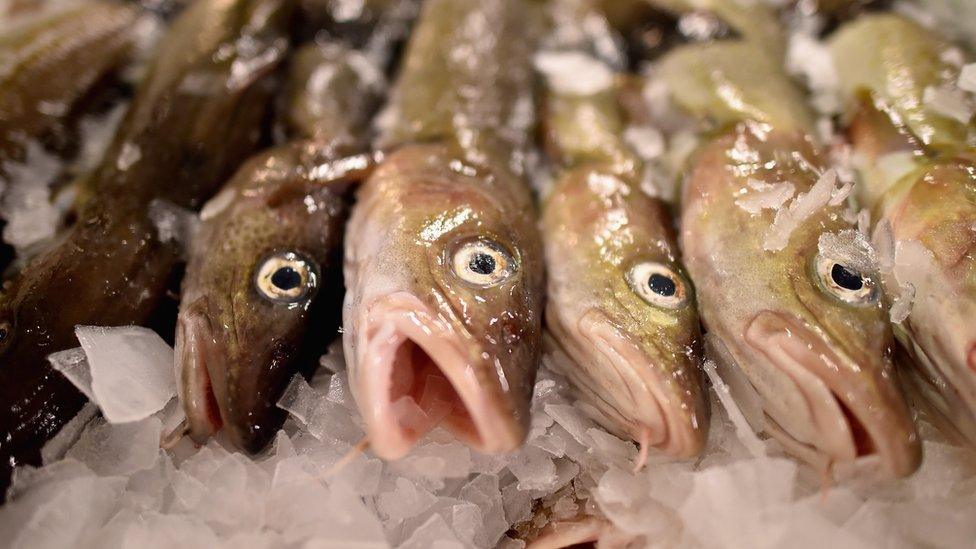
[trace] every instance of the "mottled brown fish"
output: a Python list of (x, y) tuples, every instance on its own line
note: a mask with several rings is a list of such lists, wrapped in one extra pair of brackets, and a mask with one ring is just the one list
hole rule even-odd
[[(237, 446), (252, 452), (260, 450), (272, 437), (283, 419), (283, 411), (275, 405), (294, 373), (315, 367), (314, 353), (330, 340), (325, 335), (336, 330), (342, 291), (340, 279), (342, 234), (347, 215), (349, 185), (374, 165), (370, 155), (360, 153), (366, 149), (370, 116), (378, 102), (382, 76), (362, 54), (337, 43), (311, 44), (297, 51), (290, 62), (289, 107), (284, 115), (294, 141), (265, 152), (247, 162), (216, 197), (205, 205), (188, 261), (176, 336), (176, 368), (179, 391), (193, 440), (201, 444), (221, 426)], [(316, 346), (304, 339), (309, 330), (316, 332)]]
[(29, 262), (13, 279), (5, 283), (0, 302), (0, 451), (5, 478), (14, 465), (37, 462), (39, 447), (75, 415), (85, 398), (62, 376), (47, 364), (46, 355), (76, 346), (75, 325), (118, 325), (146, 323), (164, 293), (180, 252), (175, 242), (161, 240), (147, 212), (154, 199), (166, 200), (183, 207), (198, 207), (256, 147), (274, 87), (267, 77), (288, 48), (286, 32), (290, 14), (289, 3), (277, 0), (201, 0), (183, 12), (164, 38), (106, 157), (86, 183), (76, 222), (51, 249)]
[(416, 440), (438, 423), (481, 452), (507, 452), (520, 446), (526, 433), (530, 397), (540, 352), (543, 282), (541, 251), (531, 194), (522, 178), (521, 152), (528, 138), (532, 104), (530, 55), (536, 34), (534, 4), (519, 1), (435, 0), (425, 3), (407, 51), (395, 89), (384, 144), (393, 151), (361, 189), (348, 227), (345, 266), (344, 342), (352, 389), (365, 421), (371, 449), (382, 458), (394, 459), (405, 455)]

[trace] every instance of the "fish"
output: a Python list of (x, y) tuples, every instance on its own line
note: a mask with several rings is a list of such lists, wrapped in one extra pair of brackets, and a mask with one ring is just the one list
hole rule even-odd
[[(213, 199), (204, 206), (188, 259), (177, 326), (175, 348), (177, 385), (186, 415), (189, 436), (200, 444), (222, 427), (235, 445), (252, 453), (264, 448), (285, 417), (276, 404), (293, 374), (308, 371), (328, 341), (325, 332), (336, 334), (341, 298), (342, 238), (349, 205), (349, 189), (376, 164), (368, 149), (368, 123), (382, 92), (382, 76), (363, 55), (337, 41), (323, 44), (313, 43), (299, 48), (292, 56), (287, 87), (288, 107), (283, 115), (292, 140), (249, 159)], [(306, 345), (306, 333), (316, 333), (314, 345)]]
[(429, 430), (438, 424), (478, 451), (501, 454), (519, 448), (526, 435), (532, 387), (540, 355), (544, 285), (542, 255), (532, 197), (524, 178), (524, 150), (529, 139), (533, 105), (530, 54), (539, 27), (536, 4), (516, 1), (436, 0), (425, 2), (406, 50), (386, 113), (380, 115), (382, 133), (377, 145), (389, 154), (359, 189), (347, 229), (344, 266), (343, 342), (352, 391), (364, 419), (370, 450), (383, 459), (399, 459)]
[[(695, 286), (701, 317), (708, 335), (731, 359), (730, 371), (743, 376), (750, 395), (762, 404), (753, 428), (775, 438), (787, 451), (828, 473), (837, 464), (863, 465), (870, 475), (888, 479), (909, 475), (918, 467), (921, 457), (920, 441), (892, 365), (893, 338), (881, 300), (878, 275), (852, 221), (845, 214), (844, 198), (850, 188), (839, 184), (811, 130), (812, 113), (805, 113), (801, 93), (772, 58), (748, 44), (713, 42), (686, 46), (665, 56), (657, 67), (678, 106), (715, 129), (702, 133), (702, 143), (688, 161), (683, 178), (680, 201), (679, 240), (685, 265)], [(734, 397), (743, 404), (748, 393), (741, 391)]]
[(151, 203), (163, 200), (184, 208), (197, 208), (257, 148), (276, 85), (269, 76), (289, 47), (287, 32), (291, 8), (289, 2), (277, 0), (200, 0), (181, 13), (168, 31), (105, 156), (79, 193), (78, 219), (49, 250), (35, 257), (4, 284), (0, 296), (0, 439), (1, 479), (6, 486), (13, 466), (38, 462), (40, 447), (80, 410), (85, 398), (70, 382), (46, 363), (48, 354), (77, 346), (75, 325), (115, 326), (147, 323), (164, 296), (180, 254), (177, 242), (162, 239), (148, 214)]
[(559, 348), (571, 359), (562, 369), (585, 401), (599, 411), (597, 419), (614, 434), (640, 442), (642, 461), (651, 447), (670, 456), (689, 458), (698, 455), (704, 447), (709, 419), (700, 371), (701, 335), (693, 287), (680, 261), (670, 210), (661, 200), (648, 196), (640, 187), (643, 164), (622, 138), (626, 121), (618, 96), (620, 92), (609, 80), (606, 88), (587, 94), (568, 93), (548, 84), (542, 117), (548, 149), (558, 171), (552, 188), (543, 199), (541, 222), (547, 273), (546, 327)]
[[(895, 335), (911, 358), (904, 361), (907, 367), (899, 369), (925, 415), (956, 440), (976, 446), (976, 323), (976, 210), (976, 151), (968, 140), (976, 128), (971, 118), (967, 123), (936, 108), (925, 96), (934, 90), (952, 96), (960, 69), (947, 61), (952, 45), (937, 34), (897, 15), (876, 15), (858, 20), (839, 29), (829, 40), (849, 111), (847, 132), (861, 177), (860, 201), (871, 215), (877, 247), (888, 249), (882, 281), (891, 302)], [(902, 314), (894, 312), (907, 305)]]
[(129, 58), (135, 37), (132, 29), (139, 11), (123, 5), (96, 0), (81, 2), (67, 7), (45, 9), (20, 15), (3, 24), (9, 25), (0, 36), (0, 121), (0, 179), (5, 178), (6, 163), (26, 161), (30, 142), (37, 141), (53, 148), (65, 148), (68, 141), (69, 125), (95, 87), (121, 68)]

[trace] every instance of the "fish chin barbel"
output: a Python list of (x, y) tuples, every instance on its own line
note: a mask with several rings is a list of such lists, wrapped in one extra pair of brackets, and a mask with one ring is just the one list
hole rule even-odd
[[(361, 53), (336, 42), (303, 46), (292, 56), (287, 119), (293, 141), (253, 157), (202, 210), (202, 219), (189, 257), (176, 336), (176, 376), (191, 438), (201, 444), (222, 426), (236, 446), (255, 453), (266, 445), (284, 419), (284, 412), (275, 405), (295, 372), (309, 373), (328, 340), (326, 332), (336, 333), (341, 297), (341, 244), (348, 208), (350, 185), (370, 171), (375, 163), (366, 150), (369, 118), (378, 103), (382, 76)], [(325, 86), (315, 75), (330, 74)], [(316, 332), (313, 342), (305, 335)]]
[[(952, 436), (976, 446), (976, 316), (976, 150), (971, 145), (976, 125), (940, 108), (939, 97), (961, 92), (955, 87), (960, 70), (948, 62), (951, 45), (928, 30), (898, 15), (875, 15), (862, 18), (837, 30), (830, 43), (850, 111), (848, 131), (862, 183), (860, 197), (875, 219), (875, 245), (889, 251), (883, 281), (889, 296), (910, 305), (903, 318), (895, 317), (895, 334), (914, 359), (901, 371), (922, 410)], [(893, 173), (888, 167), (900, 161), (904, 168)]]
[(167, 34), (102, 164), (80, 190), (78, 220), (49, 251), (34, 259), (6, 284), (0, 302), (0, 400), (4, 405), (0, 411), (0, 450), (6, 479), (13, 465), (38, 462), (40, 447), (80, 410), (85, 398), (45, 361), (48, 354), (78, 345), (73, 332), (76, 325), (121, 325), (145, 323), (161, 299), (178, 256), (176, 243), (161, 241), (147, 213), (151, 202), (160, 198), (184, 207), (197, 207), (255, 147), (273, 88), (265, 77), (289, 47), (285, 33), (290, 15), (289, 3), (276, 0), (201, 0), (182, 13)]
[[(867, 456), (876, 456), (876, 470), (883, 476), (905, 476), (916, 469), (920, 461), (920, 444), (890, 361), (892, 338), (880, 297), (877, 276), (868, 265), (854, 264), (849, 256), (819, 246), (822, 238), (854, 236), (853, 224), (845, 220), (841, 192), (811, 138), (812, 115), (803, 109), (803, 98), (772, 58), (750, 43), (720, 42), (684, 47), (664, 57), (659, 68), (674, 97), (686, 110), (727, 128), (705, 141), (691, 160), (682, 191), (680, 239), (685, 262), (695, 285), (705, 328), (722, 343), (762, 400), (764, 430), (797, 456), (825, 468)], [(785, 190), (788, 194), (774, 205), (755, 195)]]
[(344, 341), (352, 389), (363, 416), (372, 450), (383, 459), (402, 457), (422, 435), (439, 423), (481, 452), (507, 452), (520, 446), (526, 433), (531, 392), (540, 351), (543, 278), (540, 247), (530, 193), (521, 177), (520, 149), (527, 142), (532, 113), (530, 55), (535, 29), (531, 4), (517, 1), (436, 0), (426, 2), (410, 42), (392, 100), (393, 125), (386, 133), (385, 146), (394, 150), (360, 189), (347, 231), (345, 267)]
[[(642, 461), (650, 448), (676, 457), (694, 457), (704, 448), (709, 416), (700, 376), (701, 346), (699, 321), (692, 288), (677, 257), (677, 244), (667, 206), (640, 190), (641, 163), (623, 141), (624, 117), (614, 85), (586, 96), (559, 91), (549, 79), (542, 118), (550, 156), (564, 168), (543, 200), (542, 226), (548, 278), (546, 324), (555, 341), (570, 360), (555, 362), (585, 400), (601, 413), (597, 419), (615, 433), (641, 443)], [(579, 56), (579, 52), (540, 53), (540, 67), (564, 55)]]

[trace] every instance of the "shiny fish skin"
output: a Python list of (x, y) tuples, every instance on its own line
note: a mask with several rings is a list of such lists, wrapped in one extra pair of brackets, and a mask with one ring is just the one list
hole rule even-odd
[[(365, 149), (369, 118), (379, 100), (377, 87), (364, 81), (354, 65), (356, 53), (337, 43), (324, 45), (312, 44), (299, 49), (292, 58), (289, 82), (289, 107), (285, 115), (295, 140), (251, 158), (204, 208), (187, 267), (176, 336), (176, 375), (192, 439), (200, 444), (222, 426), (236, 446), (254, 453), (264, 447), (285, 416), (275, 405), (293, 374), (316, 365), (310, 354), (324, 349), (326, 331), (335, 333), (341, 293), (340, 273), (343, 226), (347, 217), (349, 184), (370, 166), (369, 156), (349, 157)], [(277, 298), (277, 287), (267, 288), (256, 280), (263, 267), (293, 253), (299, 262), (282, 263), (280, 268), (300, 271), (306, 267), (316, 280), (306, 279), (303, 295), (296, 299)], [(302, 343), (309, 329), (323, 332), (314, 346)], [(317, 74), (331, 75), (325, 82), (315, 80)]]
[[(46, 355), (78, 345), (73, 332), (75, 325), (120, 325), (145, 323), (163, 294), (179, 253), (174, 242), (161, 242), (146, 212), (153, 199), (167, 200), (184, 207), (198, 206), (254, 149), (273, 88), (265, 77), (288, 46), (284, 32), (289, 15), (288, 5), (274, 0), (201, 0), (182, 13), (160, 45), (156, 59), (140, 88), (102, 164), (88, 181), (88, 198), (82, 203), (78, 221), (52, 249), (29, 262), (5, 287), (0, 302), (0, 321), (4, 335), (0, 348), (0, 430), (0, 449), (6, 479), (10, 466), (37, 462), (39, 447), (79, 410), (85, 399), (69, 382), (47, 364)], [(187, 81), (198, 83), (203, 74), (215, 93), (203, 94)], [(234, 44), (251, 46), (237, 51)], [(132, 150), (140, 151), (133, 162)], [(214, 56), (219, 49), (228, 55)]]
[[(875, 234), (891, 239), (894, 246), (894, 272), (883, 278), (890, 298), (905, 293), (902, 284), (911, 284), (914, 295), (909, 316), (895, 326), (895, 334), (915, 360), (901, 371), (914, 390), (917, 402), (937, 424), (956, 438), (976, 446), (976, 304), (976, 150), (958, 140), (976, 129), (973, 123), (965, 125), (924, 110), (906, 112), (904, 106), (918, 99), (922, 88), (953, 82), (958, 71), (941, 60), (949, 45), (929, 31), (900, 18), (874, 16), (840, 29), (831, 44), (836, 58), (871, 58), (865, 47), (879, 47), (889, 54), (883, 59), (873, 58), (887, 67), (885, 74), (873, 65), (864, 66), (862, 74), (880, 74), (877, 80), (868, 80), (847, 70), (841, 72), (845, 87), (851, 91), (849, 137), (858, 156), (863, 189), (861, 197), (879, 227)], [(883, 167), (888, 155), (909, 155), (915, 165), (899, 176), (886, 176)], [(915, 248), (922, 256), (913, 263), (900, 259)], [(896, 88), (890, 80), (897, 77), (898, 83), (913, 82), (918, 84)], [(930, 140), (918, 135), (917, 131), (929, 132)], [(892, 96), (891, 89), (898, 89), (904, 95)]]
[[(529, 60), (535, 30), (531, 4), (517, 1), (433, 0), (425, 4), (410, 42), (392, 98), (393, 123), (383, 141), (394, 150), (361, 188), (348, 226), (345, 265), (344, 343), (352, 388), (364, 418), (372, 451), (384, 459), (403, 457), (418, 438), (439, 422), (480, 452), (510, 452), (522, 444), (529, 419), (528, 408), (540, 351), (543, 284), (541, 250), (530, 193), (522, 178), (519, 151), (529, 137), (524, 108), (531, 105), (531, 71)], [(468, 252), (483, 260), (474, 267), (462, 259)], [(477, 251), (491, 251), (491, 264)]]
[(138, 14), (137, 10), (109, 2), (87, 1), (71, 7), (22, 16), (30, 21), (6, 23), (13, 26), (0, 32), (0, 179), (3, 179), (4, 163), (12, 161), (24, 162), (27, 143), (31, 140), (64, 142), (65, 123), (92, 88), (126, 60), (133, 41), (131, 30)]
[[(677, 258), (678, 249), (668, 209), (663, 203), (644, 194), (639, 188), (640, 164), (622, 140), (624, 120), (614, 88), (588, 96), (566, 96), (549, 89), (543, 118), (553, 155), (564, 167), (544, 201), (541, 225), (546, 254), (547, 288), (546, 325), (556, 342), (571, 360), (563, 369), (585, 401), (602, 413), (598, 419), (616, 434), (638, 441), (644, 451), (652, 447), (668, 455), (686, 458), (698, 455), (704, 446), (709, 418), (699, 367), (701, 359), (700, 330), (693, 290)], [(681, 300), (654, 295), (643, 298), (634, 276), (649, 279), (648, 265), (663, 272), (675, 285)]]
[[(689, 163), (682, 190), (680, 239), (684, 260), (696, 288), (703, 324), (727, 350), (761, 397), (765, 419), (765, 429), (795, 455), (825, 469), (867, 455), (878, 456), (873, 468), (880, 476), (895, 477), (912, 473), (920, 463), (920, 443), (906, 405), (898, 388), (889, 355), (893, 339), (869, 272), (861, 280), (862, 293), (847, 294), (844, 288), (828, 290), (834, 264), (844, 266), (844, 258), (819, 257), (818, 243), (821, 235), (853, 228), (843, 217), (843, 206), (825, 204), (796, 226), (781, 249), (765, 250), (775, 211), (766, 209), (753, 214), (735, 203), (752, 187), (787, 182), (793, 185), (797, 196), (811, 191), (827, 173), (822, 154), (805, 131), (810, 114), (791, 120), (788, 113), (801, 106), (782, 105), (800, 92), (776, 95), (755, 90), (754, 85), (783, 90), (791, 85), (783, 73), (770, 67), (765, 77), (753, 72), (740, 77), (740, 66), (732, 56), (705, 55), (696, 63), (711, 70), (711, 79), (726, 82), (739, 93), (722, 96), (719, 88), (683, 89), (668, 81), (679, 102), (692, 100), (690, 111), (729, 123), (729, 112), (739, 112), (743, 120), (707, 139)], [(695, 55), (695, 49), (688, 49), (664, 60), (664, 64)], [(714, 52), (722, 43), (690, 47)], [(677, 74), (677, 66), (661, 68), (664, 74)], [(831, 274), (818, 276), (822, 260)]]

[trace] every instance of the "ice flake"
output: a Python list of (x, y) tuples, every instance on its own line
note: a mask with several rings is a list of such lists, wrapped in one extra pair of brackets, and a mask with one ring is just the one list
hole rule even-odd
[(416, 529), (413, 533), (405, 542), (398, 546), (398, 549), (465, 549), (465, 544), (457, 538), (456, 534), (440, 515), (433, 515), (423, 525)]
[(157, 418), (151, 417), (141, 421), (119, 424), (110, 424), (101, 419), (92, 422), (82, 434), (75, 445), (67, 452), (66, 457), (74, 459), (86, 464), (91, 470), (103, 476), (118, 476), (129, 475), (150, 468), (155, 464), (160, 452), (159, 443), (162, 425)]
[(54, 369), (60, 372), (80, 391), (90, 400), (94, 400), (92, 389), (92, 380), (90, 368), (84, 350), (80, 347), (70, 349), (53, 353), (48, 356), (48, 360)]
[(973, 116), (973, 104), (963, 91), (958, 88), (951, 86), (934, 87), (930, 86), (923, 91), (923, 103), (935, 112), (967, 125)]
[(609, 89), (613, 83), (613, 73), (606, 64), (582, 52), (543, 51), (536, 54), (534, 58), (534, 63), (537, 69), (547, 77), (548, 83), (556, 92), (561, 94), (583, 96), (596, 94)]
[(958, 86), (963, 90), (972, 93), (976, 93), (976, 63), (968, 64), (962, 67), (958, 80)]
[(779, 209), (767, 234), (764, 244), (764, 249), (768, 251), (779, 251), (786, 247), (793, 231), (814, 214), (829, 203), (832, 198), (838, 191), (835, 186), (838, 177), (834, 170), (827, 170), (809, 191), (794, 198), (788, 207)]
[(172, 398), (176, 396), (175, 380), (172, 372), (174, 356), (173, 351), (154, 331), (144, 328), (131, 326), (119, 327), (102, 327), (78, 326), (75, 331), (79, 341), (86, 354), (91, 371), (93, 395), (107, 420), (113, 424), (141, 420), (158, 411)]
[(748, 212), (752, 214), (757, 214), (766, 209), (772, 209), (777, 210), (784, 204), (794, 196), (795, 192), (795, 186), (789, 182), (781, 182), (783, 183), (771, 184), (758, 188), (754, 187), (751, 191), (736, 200), (736, 205)]

